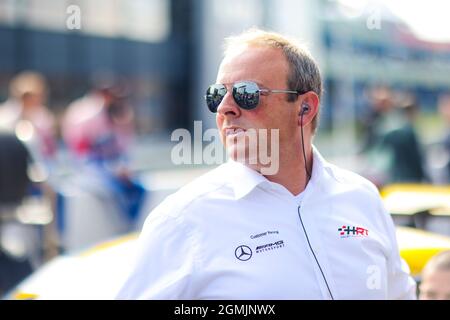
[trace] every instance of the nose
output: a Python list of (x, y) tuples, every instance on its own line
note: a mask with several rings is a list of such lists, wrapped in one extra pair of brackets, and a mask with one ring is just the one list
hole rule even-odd
[(226, 116), (239, 117), (241, 114), (241, 110), (234, 100), (230, 91), (228, 91), (225, 95), (223, 99), (218, 107), (217, 112), (219, 115)]

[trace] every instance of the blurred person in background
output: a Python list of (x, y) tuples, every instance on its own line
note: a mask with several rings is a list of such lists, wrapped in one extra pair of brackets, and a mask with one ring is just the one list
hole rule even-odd
[[(44, 227), (43, 238), (36, 241), (36, 245), (44, 247), (42, 259), (46, 260), (56, 255), (58, 250), (58, 235), (56, 229), (56, 222), (54, 213), (56, 209), (56, 187), (51, 178), (52, 169), (55, 164), (55, 158), (57, 150), (56, 133), (56, 123), (54, 115), (50, 112), (46, 105), (49, 92), (48, 84), (44, 76), (38, 72), (24, 71), (13, 77), (9, 85), (9, 97), (0, 107), (0, 131), (6, 132), (3, 139), (5, 144), (1, 152), (11, 152), (11, 157), (6, 160), (8, 155), (3, 155), (2, 167), (6, 165), (8, 173), (20, 171), (20, 159), (16, 163), (12, 157), (15, 155), (14, 150), (18, 150), (16, 139), (25, 145), (29, 154), (29, 158), (33, 165), (29, 167), (27, 174), (31, 180), (27, 187), (23, 200), (30, 204), (27, 208), (35, 213), (32, 219), (42, 219), (38, 212), (51, 217)], [(12, 184), (21, 183), (3, 170), (2, 183), (8, 184), (12, 191), (16, 188)], [(40, 258), (36, 258), (35, 267), (41, 262)], [(26, 226), (21, 226), (22, 229), (31, 229)], [(18, 202), (14, 204), (19, 206), (22, 204)], [(15, 139), (7, 135), (12, 134)]]
[(367, 95), (369, 102), (365, 111), (361, 124), (362, 144), (361, 152), (367, 152), (377, 144), (383, 135), (384, 127), (386, 126), (387, 116), (393, 107), (393, 102), (392, 93), (389, 87), (383, 85), (379, 85), (369, 89)]
[(450, 300), (450, 249), (439, 253), (432, 257), (427, 263), (422, 272), (422, 280), (420, 286), (419, 300)]
[(364, 134), (362, 152), (368, 157), (368, 161), (374, 169), (374, 175), (378, 185), (380, 186), (391, 183), (402, 182), (425, 182), (429, 180), (426, 171), (425, 157), (415, 127), (415, 123), (419, 109), (413, 96), (412, 95), (396, 93), (387, 86), (377, 86), (370, 90), (369, 97), (371, 102), (368, 114), (363, 121), (362, 129)]
[(134, 112), (128, 101), (129, 95), (129, 90), (127, 86), (116, 83), (114, 79), (104, 78), (95, 81), (93, 89), (82, 97), (72, 102), (68, 107), (63, 118), (62, 129), (63, 137), (69, 149), (79, 158), (92, 159), (96, 159), (102, 161), (114, 160), (122, 157), (126, 154), (128, 147), (134, 136)]
[(26, 226), (17, 222), (16, 209), (21, 203), (27, 194), (31, 182), (27, 173), (31, 159), (30, 154), (26, 146), (14, 134), (0, 131), (0, 298), (4, 294), (25, 277), (31, 273), (33, 269), (30, 252), (36, 251), (32, 246), (37, 243), (36, 234), (30, 230), (30, 226)]
[(438, 103), (438, 109), (441, 116), (442, 116), (446, 126), (445, 128), (445, 132), (442, 139), (442, 146), (444, 150), (444, 155), (443, 155), (446, 159), (446, 176), (443, 180), (450, 184), (450, 94), (447, 93), (440, 96)]
[(367, 103), (363, 113), (362, 119), (357, 124), (358, 133), (361, 138), (361, 145), (359, 153), (365, 166), (363, 170), (365, 176), (379, 188), (386, 182), (387, 170), (386, 170), (388, 159), (386, 152), (380, 152), (380, 143), (392, 119), (389, 116), (394, 106), (392, 90), (386, 85), (378, 84), (370, 87), (364, 92), (367, 99)]
[(130, 219), (130, 223), (133, 224), (139, 213), (145, 197), (145, 189), (135, 178), (129, 168), (129, 149), (134, 137), (134, 113), (129, 101), (130, 92), (127, 86), (108, 76), (104, 76), (94, 80), (94, 86), (86, 95), (76, 100), (69, 105), (64, 116), (62, 124), (62, 132), (63, 138), (70, 152), (76, 159), (76, 165), (80, 166), (85, 170), (85, 174), (99, 183), (99, 188), (107, 191), (120, 209)]
[(47, 109), (46, 104), (48, 93), (48, 87), (45, 78), (39, 73), (28, 71), (17, 74), (11, 81), (9, 88), (9, 98), (4, 104), (0, 106), (0, 129), (6, 130), (15, 133), (20, 139), (26, 142), (30, 146), (34, 156), (40, 160), (47, 161), (52, 159), (56, 152), (56, 137), (55, 116)]
[(405, 182), (420, 183), (429, 181), (425, 168), (426, 168), (425, 157), (415, 127), (415, 123), (419, 109), (415, 98), (411, 96), (407, 96), (402, 98), (396, 103), (395, 108), (390, 115), (395, 120), (394, 127), (389, 129), (382, 138), (381, 143), (381, 148), (385, 149), (389, 155), (389, 160), (387, 170), (387, 182), (391, 183), (400, 182)]

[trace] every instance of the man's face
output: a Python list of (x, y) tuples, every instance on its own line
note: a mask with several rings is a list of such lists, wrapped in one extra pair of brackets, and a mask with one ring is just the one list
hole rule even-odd
[[(256, 139), (249, 140), (250, 132), (256, 132), (258, 138), (263, 138), (265, 131), (260, 129), (267, 129), (267, 139), (259, 140), (258, 147), (259, 149), (263, 140), (267, 141), (267, 151), (273, 156), (272, 151), (276, 151), (272, 143), (277, 143), (279, 147), (279, 153), (285, 155), (285, 151), (292, 149), (298, 129), (297, 114), (295, 103), (287, 102), (287, 94), (280, 93), (265, 95), (260, 95), (259, 105), (253, 110), (245, 110), (238, 107), (231, 94), (233, 83), (246, 80), (256, 82), (260, 88), (273, 89), (292, 89), (287, 87), (288, 64), (281, 50), (272, 48), (252, 47), (247, 47), (225, 58), (219, 69), (216, 83), (225, 84), (228, 92), (217, 109), (216, 122), (224, 145), (230, 157), (235, 160), (239, 149), (245, 148), (247, 153), (249, 148), (248, 143), (242, 145), (243, 138), (250, 143)], [(273, 142), (271, 138), (274, 133), (273, 129), (279, 129), (279, 141)], [(241, 129), (244, 131), (235, 133), (235, 129)]]
[(424, 300), (450, 300), (450, 270), (436, 270), (432, 271), (424, 271), (422, 282), (420, 286), (420, 294), (419, 299)]

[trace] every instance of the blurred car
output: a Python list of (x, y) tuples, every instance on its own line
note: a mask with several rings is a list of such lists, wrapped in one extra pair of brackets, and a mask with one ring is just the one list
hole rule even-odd
[(48, 300), (113, 299), (121, 284), (130, 270), (130, 262), (132, 258), (138, 234), (132, 233), (111, 240), (102, 242), (87, 249), (57, 257), (45, 264), (22, 282), (5, 297), (6, 299), (21, 300), (41, 299)]
[[(449, 248), (450, 224), (450, 185), (413, 184), (409, 183), (400, 184), (398, 183), (384, 186), (380, 191), (386, 207), (390, 213), (397, 227), (397, 235), (402, 256), (408, 263), (411, 269), (411, 273), (420, 281), (420, 272), (425, 264), (432, 256), (441, 251)], [(397, 226), (409, 226), (416, 229), (408, 229), (408, 232), (402, 232), (402, 228)]]
[(448, 236), (450, 236), (450, 185), (411, 184), (394, 184), (383, 187), (380, 192), (386, 207), (391, 214), (396, 225), (409, 226)]
[[(102, 242), (87, 249), (60, 256), (47, 263), (22, 282), (4, 298), (11, 299), (113, 299), (131, 268), (130, 262), (133, 258), (138, 233), (132, 233), (111, 240)], [(440, 212), (441, 216), (448, 204), (450, 188), (418, 185), (393, 185), (380, 191), (389, 211), (393, 213), (394, 221), (397, 216), (410, 218), (428, 212)], [(415, 228), (396, 225), (396, 232), (401, 256), (409, 266), (412, 274), (419, 282), (421, 271), (429, 259), (438, 252), (450, 249), (450, 237)]]
[(450, 185), (411, 184), (391, 184), (382, 188), (380, 192), (386, 206), (389, 212), (394, 215), (398, 215), (411, 216), (422, 213), (427, 213), (432, 216), (440, 216), (450, 218)]
[(439, 252), (450, 249), (450, 237), (433, 233), (426, 231), (414, 228), (397, 226), (396, 229), (397, 238), (401, 256), (407, 263), (410, 268), (411, 274), (416, 280), (420, 282), (420, 274), (423, 268), (430, 258)]

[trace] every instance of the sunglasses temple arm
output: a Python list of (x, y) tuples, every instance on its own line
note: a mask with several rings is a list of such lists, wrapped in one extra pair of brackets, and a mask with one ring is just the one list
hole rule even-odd
[(300, 92), (291, 90), (263, 90), (265, 91), (273, 93), (287, 93), (296, 94), (300, 94)]

